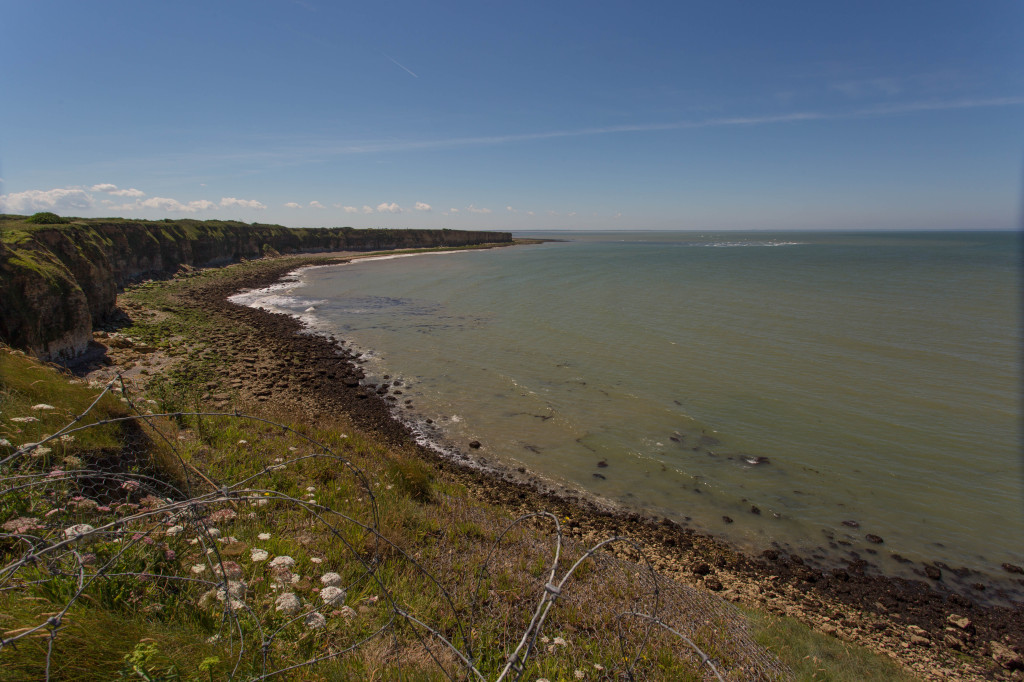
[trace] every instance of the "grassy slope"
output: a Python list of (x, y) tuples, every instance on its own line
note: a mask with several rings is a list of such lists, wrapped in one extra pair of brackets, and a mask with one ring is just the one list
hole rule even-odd
[[(481, 671), (493, 678), (527, 622), (550, 555), (550, 528), (544, 522), (520, 524), (489, 559), (493, 544), (511, 519), (503, 509), (487, 507), (417, 458), (412, 449), (389, 446), (354, 429), (343, 415), (312, 419), (300, 410), (271, 404), (237, 404), (238, 408), (290, 426), (294, 432), (249, 419), (182, 417), (157, 419), (153, 428), (115, 424), (80, 432), (73, 441), (55, 441), (49, 454), (20, 461), (25, 472), (94, 465), (126, 475), (155, 474), (182, 490), (187, 479), (197, 496), (210, 490), (177, 461), (177, 456), (220, 485), (259, 475), (259, 485), (296, 500), (310, 500), (368, 524), (373, 516), (367, 492), (336, 458), (320, 457), (295, 462), (282, 471), (266, 471), (273, 462), (327, 451), (364, 471), (377, 505), (379, 529), (386, 542), (335, 516), (327, 525), (315, 521), (303, 504), (287, 501), (254, 508), (218, 526), (243, 568), (256, 623), (270, 633), (274, 667), (343, 647), (391, 623), (395, 612), (384, 604), (389, 593), (402, 608), (441, 630), (461, 648), (473, 646)], [(92, 679), (142, 669), (153, 678), (173, 668), (184, 679), (220, 678), (237, 660), (242, 678), (261, 671), (259, 656), (230, 648), (224, 639), (211, 641), (224, 623), (222, 611), (197, 605), (206, 586), (184, 588), (176, 582), (109, 579), (75, 602), (57, 639), (54, 661), (63, 679)], [(578, 669), (590, 680), (620, 668), (622, 656), (611, 616), (631, 599), (631, 573), (611, 565), (578, 576), (574, 598), (555, 610), (543, 635), (564, 638), (568, 646), (541, 650), (530, 659), (525, 678), (574, 679)], [(175, 288), (222, 276), (223, 271), (208, 271), (193, 279), (139, 286), (128, 297), (161, 314), (139, 319), (126, 333), (179, 359), (173, 371), (152, 371), (148, 394), (128, 394), (136, 405), (159, 412), (204, 409), (206, 363), (219, 362), (215, 354), (201, 355), (202, 340), (220, 322), (176, 303)], [(0, 352), (0, 436), (15, 444), (39, 440), (82, 412), (99, 390), (79, 385), (19, 354)], [(907, 679), (891, 661), (813, 632), (795, 622), (754, 613), (753, 635), (796, 671), (798, 679)], [(343, 657), (297, 673), (298, 678), (432, 679), (442, 677), (408, 624), (391, 624), (388, 637), (378, 638)], [(328, 564), (343, 575), (356, 618), (328, 617), (326, 628), (312, 632), (273, 611), (274, 591), (264, 565), (248, 558), (257, 546), (273, 556), (295, 556), (295, 573), (304, 577), (294, 589), (307, 601), (316, 604), (316, 578)], [(11, 632), (58, 610), (74, 592), (73, 581), (30, 567), (17, 576), (47, 580), (0, 593), (3, 631)], [(646, 648), (638, 673), (651, 679), (700, 679), (694, 660), (675, 639), (658, 637)], [(47, 639), (34, 637), (0, 651), (0, 676), (7, 679), (39, 677)], [(166, 523), (132, 529), (175, 550), (175, 559), (159, 563), (161, 575), (185, 575), (204, 557), (195, 545), (165, 535)], [(58, 505), (55, 497), (27, 494), (0, 498), (0, 517), (39, 516)], [(700, 646), (726, 663), (739, 652), (736, 644), (724, 641), (725, 622), (693, 635)], [(72, 499), (75, 493), (110, 503), (110, 491), (79, 479), (63, 483), (56, 497)], [(82, 520), (99, 525), (97, 513), (66, 510), (49, 517), (54, 530)], [(141, 543), (115, 560), (153, 570), (152, 550)], [(131, 408), (108, 395), (96, 414), (105, 418), (124, 416)], [(381, 561), (376, 584), (356, 559), (371, 556)], [(119, 550), (107, 541), (92, 549), (102, 561)], [(490, 570), (481, 589), (471, 579), (486, 562)], [(40, 421), (21, 425), (9, 420), (15, 415), (35, 415)], [(22, 548), (0, 541), (6, 562)], [(454, 602), (454, 611), (430, 576), (435, 576)], [(36, 403), (50, 403), (56, 410), (31, 411)], [(208, 503), (206, 513), (225, 508), (224, 504)], [(443, 665), (453, 666), (452, 656), (439, 653)], [(0, 458), (14, 448), (0, 445)], [(458, 628), (472, 620), (474, 629)]]

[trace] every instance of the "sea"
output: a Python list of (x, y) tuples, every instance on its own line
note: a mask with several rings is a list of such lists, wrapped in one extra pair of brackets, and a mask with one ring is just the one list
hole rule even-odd
[(394, 410), (429, 446), (471, 454), (478, 461), (538, 476), (556, 489), (712, 533), (749, 552), (782, 548), (822, 567), (862, 558), (880, 573), (922, 579), (925, 563), (941, 567), (944, 585), (968, 591), (995, 580), (1020, 598), (1020, 587), (1000, 565), (1024, 565), (1024, 462), (1021, 455), (1021, 235), (1016, 232), (622, 232), (522, 234), (559, 241), (514, 247), (356, 260), (348, 264), (305, 268), (271, 289), (245, 293), (238, 301), (300, 317), (314, 333), (334, 335), (361, 352), (370, 381), (399, 381)]

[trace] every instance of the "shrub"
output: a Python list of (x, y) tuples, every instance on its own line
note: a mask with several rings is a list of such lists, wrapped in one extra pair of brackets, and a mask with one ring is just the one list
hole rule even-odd
[(71, 222), (70, 218), (61, 217), (54, 213), (50, 212), (38, 212), (26, 219), (26, 222), (37, 224), (66, 224)]

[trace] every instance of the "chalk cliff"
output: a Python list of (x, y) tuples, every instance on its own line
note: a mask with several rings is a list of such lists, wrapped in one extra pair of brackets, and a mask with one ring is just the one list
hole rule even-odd
[(512, 241), (509, 233), (485, 231), (327, 228), (288, 228), (276, 225), (248, 224), (231, 221), (132, 221), (116, 219), (74, 220), (61, 224), (39, 224), (22, 216), (2, 215), (0, 219), (0, 340), (48, 360), (71, 361), (86, 349), (94, 325), (105, 323), (114, 312), (117, 290), (138, 278), (171, 274), (184, 267), (209, 267), (276, 253), (282, 254), (474, 245)]

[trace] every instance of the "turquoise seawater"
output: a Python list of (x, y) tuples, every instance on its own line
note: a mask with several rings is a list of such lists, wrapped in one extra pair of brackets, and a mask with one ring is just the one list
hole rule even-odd
[[(295, 281), (249, 298), (254, 304), (299, 315), (319, 331), (334, 334), (368, 353), (367, 371), (404, 382), (396, 410), (439, 442), (484, 444), (477, 456), (535, 473), (561, 486), (710, 531), (753, 551), (776, 544), (827, 564), (855, 553), (891, 573), (910, 574), (932, 560), (998, 577), (1001, 562), (1024, 563), (1024, 473), (1021, 457), (1021, 235), (1009, 232), (903, 233), (631, 233), (545, 234), (565, 241), (531, 246), (364, 261), (300, 271)], [(916, 563), (906, 565), (890, 558), (893, 552)]]

